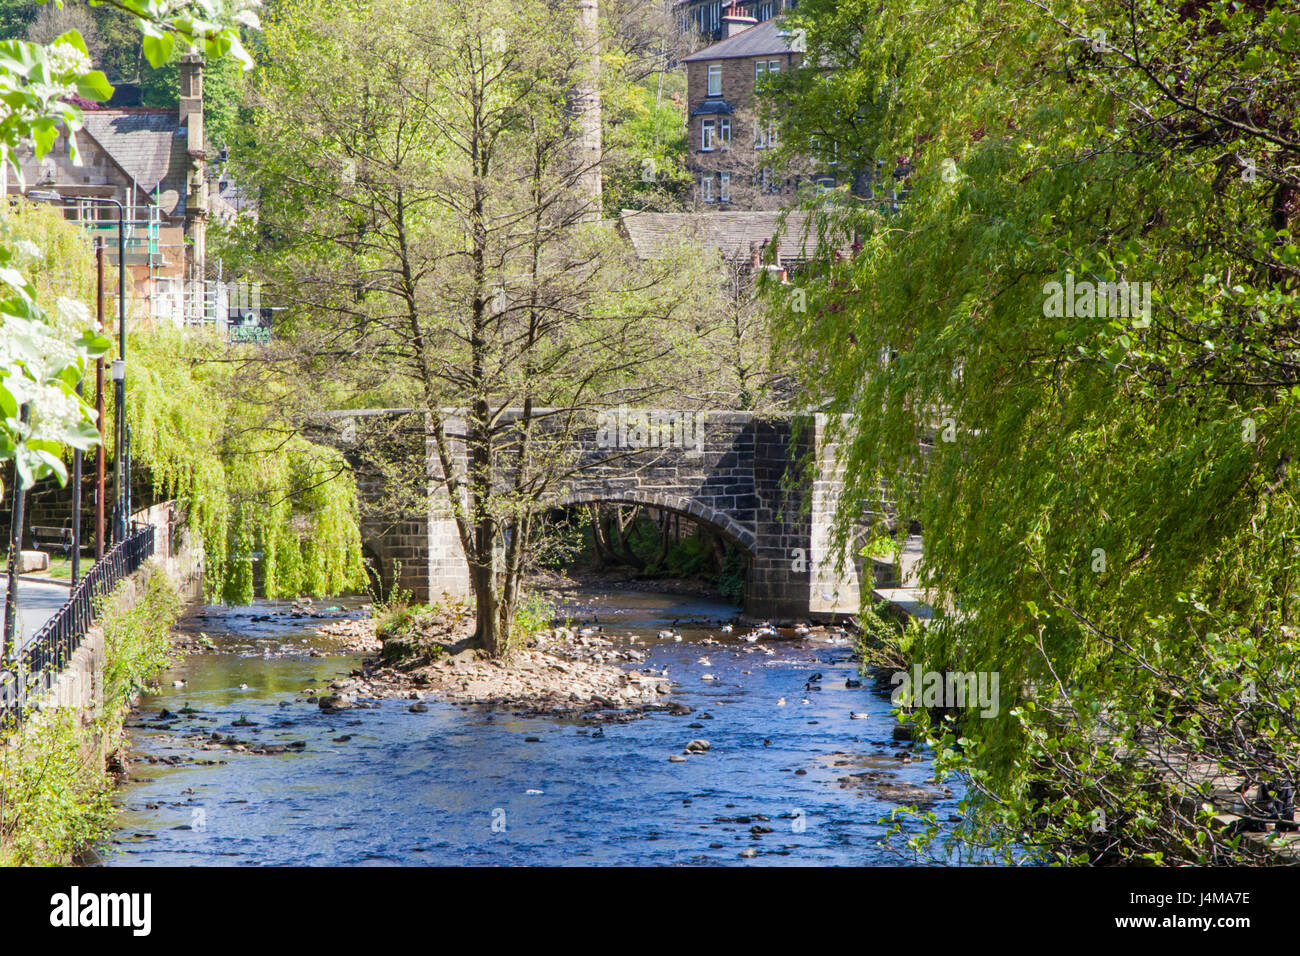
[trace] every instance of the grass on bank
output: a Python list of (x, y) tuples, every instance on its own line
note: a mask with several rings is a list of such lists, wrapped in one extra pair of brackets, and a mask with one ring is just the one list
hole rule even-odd
[[(375, 600), (372, 610), (376, 636), (384, 643), (382, 657), (390, 664), (406, 667), (420, 666), (437, 660), (465, 639), (473, 631), (474, 615), (472, 606), (464, 601), (430, 605), (410, 603), (408, 593), (398, 595), (386, 601)], [(528, 592), (523, 598), (516, 609), (507, 646), (511, 650), (521, 647), (530, 637), (554, 624), (556, 611), (555, 606), (539, 595)]]
[(158, 565), (147, 563), (142, 592), (133, 607), (122, 607), (121, 588), (105, 599), (104, 629), (106, 657), (103, 706), (99, 717), (88, 721), (78, 710), (58, 709), (32, 714), (20, 730), (0, 746), (0, 865), (58, 865), (70, 863), (78, 852), (108, 837), (114, 812), (111, 802), (112, 781), (105, 767), (105, 757), (118, 747), (123, 719), (133, 697), (149, 683), (167, 663), (170, 630), (182, 608), (181, 597)]
[[(26, 579), (47, 576), (54, 580), (71, 582), (71, 560), (65, 557), (51, 555), (49, 559), (49, 567), (47, 571), (27, 573), (22, 576)], [(94, 565), (96, 560), (91, 556), (82, 556), (79, 571), (83, 578)], [(0, 571), (7, 569), (8, 559), (7, 552), (0, 552)]]

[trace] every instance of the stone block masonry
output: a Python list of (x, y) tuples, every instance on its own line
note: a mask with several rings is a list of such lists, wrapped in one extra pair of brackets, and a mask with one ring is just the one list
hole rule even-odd
[[(823, 415), (768, 417), (735, 411), (686, 412), (658, 409), (622, 409), (591, 416), (575, 428), (563, 415), (538, 419), (533, 439), (537, 454), (564, 475), (541, 505), (548, 508), (600, 502), (644, 505), (679, 513), (712, 527), (750, 558), (744, 605), (746, 616), (758, 620), (830, 619), (858, 614), (860, 566), (852, 554), (839, 563), (832, 544), (832, 523), (841, 488)], [(353, 461), (365, 506), (363, 540), (386, 585), (391, 585), (397, 561), (402, 566), (396, 583), (421, 602), (470, 597), (468, 570), (436, 450), (417, 412), (399, 409), (334, 413), (336, 438)], [(376, 468), (371, 452), (380, 434), (390, 461), (399, 445), (415, 463), (402, 467)], [(463, 475), (467, 466), (463, 442), (453, 438), (453, 460)], [(500, 490), (509, 488), (515, 476), (504, 466), (493, 478)], [(454, 416), (447, 418), (448, 434), (459, 435), (464, 425)]]

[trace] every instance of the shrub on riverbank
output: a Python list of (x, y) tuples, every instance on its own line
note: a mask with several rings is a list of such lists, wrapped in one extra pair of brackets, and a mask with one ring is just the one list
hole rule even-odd
[(179, 593), (167, 576), (151, 561), (144, 569), (143, 593), (138, 601), (130, 607), (122, 607), (105, 617), (103, 625), (106, 648), (105, 687), (105, 710), (115, 707), (125, 707), (167, 665), (171, 628), (181, 613), (183, 604)]
[(0, 750), (0, 865), (65, 865), (77, 850), (107, 837), (113, 813), (110, 800), (111, 782), (104, 770), (101, 753), (94, 743), (98, 724), (84, 725), (77, 713), (67, 710), (49, 711), (32, 720)]
[[(376, 603), (372, 610), (376, 635), (383, 643), (381, 657), (386, 664), (407, 670), (425, 666), (448, 654), (477, 645), (470, 642), (473, 626), (472, 608), (466, 604), (412, 605), (404, 601)], [(509, 633), (509, 645), (512, 650), (522, 646), (530, 638), (552, 625), (556, 607), (539, 595), (528, 593), (520, 601)]]
[(32, 714), (25, 725), (0, 748), (0, 865), (57, 865), (69, 863), (76, 853), (105, 839), (111, 830), (113, 809), (110, 798), (112, 782), (105, 766), (105, 755), (116, 748), (128, 704), (166, 664), (170, 629), (183, 606), (178, 592), (158, 566), (150, 562), (134, 581), (139, 590), (133, 603), (126, 601), (121, 588), (106, 600), (102, 625), (105, 643), (104, 695), (99, 716), (91, 721), (73, 708), (50, 709)]
[(472, 618), (466, 605), (443, 606), (411, 605), (403, 602), (398, 604), (376, 605), (374, 609), (376, 635), (383, 643), (381, 657), (386, 664), (403, 669), (409, 669), (426, 665), (442, 657), (449, 647), (464, 640), (472, 629)]

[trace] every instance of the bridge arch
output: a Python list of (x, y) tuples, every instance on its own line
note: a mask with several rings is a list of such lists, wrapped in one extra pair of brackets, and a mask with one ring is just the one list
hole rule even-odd
[(624, 491), (614, 492), (599, 490), (577, 491), (562, 496), (556, 501), (547, 503), (547, 507), (560, 508), (592, 504), (627, 504), (651, 507), (680, 514), (712, 527), (721, 533), (726, 540), (740, 548), (752, 559), (756, 554), (756, 538), (754, 532), (742, 525), (729, 515), (689, 497), (655, 491), (629, 489)]

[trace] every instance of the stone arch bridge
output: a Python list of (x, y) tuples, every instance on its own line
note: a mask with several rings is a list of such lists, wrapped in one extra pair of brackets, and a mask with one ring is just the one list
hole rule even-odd
[[(595, 503), (642, 505), (677, 513), (713, 528), (749, 557), (744, 603), (745, 617), (770, 620), (833, 619), (859, 613), (861, 560), (852, 556), (838, 575), (830, 528), (841, 488), (827, 434), (827, 416), (816, 414), (774, 417), (732, 411), (682, 412), (652, 409), (614, 409), (588, 417), (586, 425), (565, 424), (563, 446), (551, 450), (567, 456), (564, 478), (540, 504), (546, 508)], [(346, 449), (357, 473), (364, 503), (363, 539), (370, 556), (387, 574), (400, 561), (399, 585), (420, 601), (470, 597), (467, 563), (456, 530), (439, 460), (419, 412), (403, 409), (331, 412), (331, 441)], [(408, 460), (419, 459), (405, 479), (373, 465), (373, 448), (380, 435), (387, 448), (402, 447)], [(383, 504), (395, 482), (418, 487), (417, 497), (398, 509)], [(456, 467), (463, 475), (466, 462), (463, 443), (456, 438), (462, 420), (445, 418)]]

